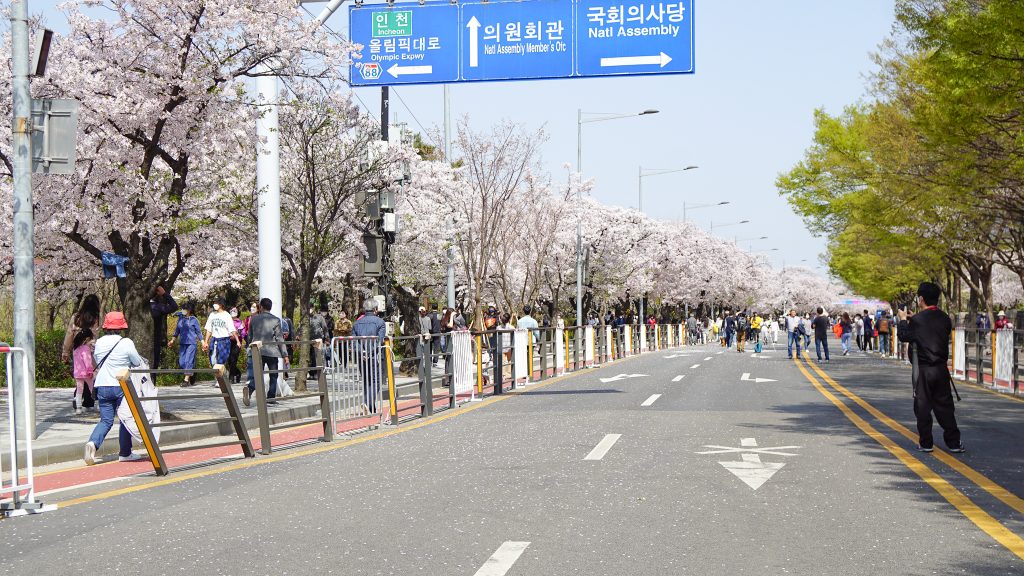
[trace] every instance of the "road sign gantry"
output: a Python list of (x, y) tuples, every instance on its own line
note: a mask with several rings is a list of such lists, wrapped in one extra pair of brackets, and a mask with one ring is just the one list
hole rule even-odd
[(350, 69), (352, 86), (373, 86), (592, 77), (622, 75), (685, 74), (694, 72), (693, 0), (673, 1), (633, 0), (507, 0), (452, 3), (446, 0), (435, 2), (350, 6), (350, 39), (363, 47)]

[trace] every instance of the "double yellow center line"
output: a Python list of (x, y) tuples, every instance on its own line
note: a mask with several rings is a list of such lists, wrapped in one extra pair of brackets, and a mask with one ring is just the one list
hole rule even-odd
[[(1020, 558), (1024, 560), (1024, 540), (977, 505), (959, 490), (922, 462), (862, 418), (821, 383), (810, 371), (809, 367), (835, 390), (854, 402), (888, 427), (916, 443), (918, 437), (909, 430), (836, 382), (823, 371), (805, 358), (803, 363), (798, 359), (793, 360), (802, 373), (821, 394), (832, 403), (859, 429), (880, 444), (908, 468), (916, 474), (979, 528)], [(938, 459), (1017, 512), (1024, 515), (1024, 500), (1018, 497), (951, 455), (936, 448), (934, 454)]]

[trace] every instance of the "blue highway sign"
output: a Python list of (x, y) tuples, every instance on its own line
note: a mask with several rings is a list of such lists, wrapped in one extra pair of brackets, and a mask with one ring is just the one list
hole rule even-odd
[(629, 75), (693, 73), (695, 68), (694, 45), (693, 0), (671, 1), (635, 0), (522, 0), (468, 1), (456, 4), (446, 1), (350, 6), (350, 39), (363, 47), (350, 69), (352, 86), (374, 86)]

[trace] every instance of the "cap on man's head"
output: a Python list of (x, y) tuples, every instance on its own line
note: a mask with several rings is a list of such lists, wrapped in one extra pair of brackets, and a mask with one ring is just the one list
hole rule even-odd
[(1005, 317), (1006, 315), (1005, 311), (1001, 311), (996, 315), (999, 317)]

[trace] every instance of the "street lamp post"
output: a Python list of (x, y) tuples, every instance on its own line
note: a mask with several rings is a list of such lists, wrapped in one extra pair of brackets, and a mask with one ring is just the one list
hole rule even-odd
[[(689, 210), (692, 210), (708, 208), (726, 205), (731, 203), (728, 201), (720, 201), (722, 202), (714, 203), (704, 204), (693, 206), (689, 206)], [(688, 205), (684, 200), (683, 205), (683, 223), (687, 222), (687, 215)]]
[[(657, 114), (658, 110), (648, 109), (639, 113), (625, 114), (613, 114), (585, 113), (582, 109), (578, 109), (577, 169), (579, 176), (579, 181), (577, 187), (577, 204), (579, 205), (582, 199), (581, 192), (583, 178), (582, 159), (582, 130), (584, 124), (648, 115)], [(577, 220), (577, 241), (576, 260), (577, 282), (576, 315), (577, 326), (582, 324), (582, 280), (583, 276), (582, 233), (582, 222), (581, 215), (578, 211)], [(598, 117), (594, 118), (584, 118), (589, 114)]]
[[(743, 221), (734, 222), (723, 224), (719, 224), (718, 227), (720, 228), (739, 225), (745, 224), (749, 223), (749, 220), (741, 220)], [(709, 230), (709, 234), (713, 233), (715, 226), (711, 220)]]
[(657, 176), (683, 172), (696, 169), (699, 167), (692, 165), (684, 168), (672, 169), (645, 169), (640, 166), (638, 173), (638, 211), (643, 213), (642, 194), (642, 188), (643, 178), (653, 176)]

